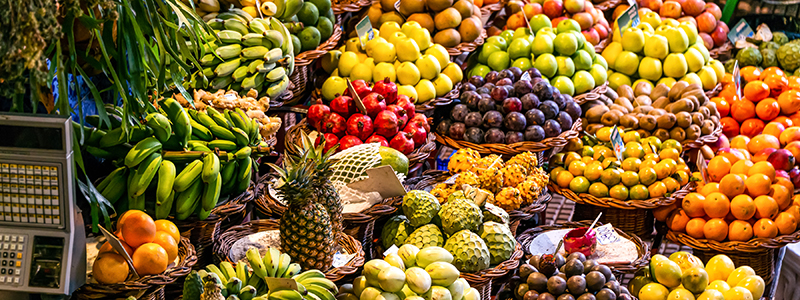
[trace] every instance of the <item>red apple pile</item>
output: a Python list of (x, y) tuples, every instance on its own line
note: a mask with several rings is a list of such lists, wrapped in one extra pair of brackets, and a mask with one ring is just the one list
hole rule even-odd
[(711, 49), (720, 47), (728, 41), (727, 36), (729, 28), (724, 22), (720, 21), (722, 14), (720, 7), (714, 3), (707, 3), (702, 0), (638, 0), (640, 8), (640, 15), (643, 14), (641, 10), (645, 8), (658, 13), (662, 19), (667, 18), (675, 19), (680, 22), (692, 22), (698, 29), (699, 36), (702, 38), (707, 49)]
[(365, 107), (364, 114), (360, 111), (352, 94), (347, 90), (331, 101), (330, 105), (326, 105), (320, 100), (309, 108), (307, 116), (310, 124), (322, 134), (316, 141), (317, 146), (323, 142), (322, 138), (324, 135), (325, 151), (338, 144), (337, 152), (365, 143), (379, 143), (383, 146), (391, 147), (407, 155), (426, 142), (430, 128), (426, 117), (422, 114), (415, 112), (414, 100), (405, 95), (398, 95), (396, 84), (387, 79), (375, 83), (372, 87), (364, 80), (351, 81), (355, 91)]

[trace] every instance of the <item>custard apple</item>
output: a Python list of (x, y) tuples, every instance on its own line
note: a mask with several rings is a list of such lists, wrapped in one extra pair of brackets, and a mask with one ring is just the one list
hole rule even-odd
[(777, 58), (775, 52), (775, 50), (769, 49), (764, 49), (760, 50), (761, 54), (762, 54), (763, 60), (761, 66), (763, 68), (771, 67), (774, 66), (778, 66)]
[(405, 215), (398, 215), (389, 219), (384, 226), (381, 233), (381, 241), (384, 249), (388, 249), (393, 245), (399, 246), (403, 245), (407, 237), (413, 232), (413, 229)]
[(778, 49), (777, 54), (777, 59), (781, 66), (785, 72), (792, 72), (797, 69), (800, 65), (800, 43), (795, 43), (791, 42), (783, 45)]
[(483, 220), (486, 222), (492, 221), (495, 222), (508, 225), (509, 221), (509, 216), (507, 212), (501, 208), (494, 205), (490, 203), (486, 203), (483, 210)]
[(516, 241), (511, 232), (508, 226), (500, 223), (492, 222), (485, 222), (478, 234), (485, 242), (489, 250), (491, 257), (491, 264), (498, 264), (510, 258), (516, 247)]
[(415, 246), (420, 249), (432, 246), (441, 247), (444, 245), (444, 238), (441, 231), (436, 225), (432, 224), (428, 224), (420, 227), (413, 231), (405, 240), (405, 244), (410, 244)]
[(444, 204), (439, 212), (439, 216), (441, 220), (444, 232), (449, 236), (461, 230), (465, 230), (477, 231), (479, 226), (482, 222), (483, 217), (480, 208), (469, 200), (462, 198), (456, 198)]
[(781, 32), (773, 32), (772, 42), (776, 43), (780, 46), (785, 44), (789, 41), (788, 37), (785, 33)]
[(747, 47), (742, 49), (737, 53), (736, 58), (739, 62), (739, 67), (750, 66), (759, 66), (762, 62), (763, 58), (760, 51), (756, 48), (751, 47)]
[(759, 50), (770, 49), (775, 50), (779, 49), (780, 45), (777, 43), (771, 41), (769, 42), (764, 42), (759, 45)]
[(452, 264), (459, 270), (465, 272), (476, 272), (490, 267), (491, 256), (488, 248), (485, 242), (475, 233), (468, 230), (461, 230), (452, 235), (445, 244), (444, 248), (452, 254), (454, 258)]
[(438, 199), (433, 195), (425, 191), (417, 190), (412, 190), (406, 194), (403, 198), (402, 210), (407, 217), (411, 225), (411, 226), (418, 227), (429, 223), (440, 210), (440, 205)]
[(447, 201), (448, 202), (449, 202), (454, 199), (458, 198), (459, 199), (467, 199), (467, 197), (463, 191), (456, 191), (448, 196)]

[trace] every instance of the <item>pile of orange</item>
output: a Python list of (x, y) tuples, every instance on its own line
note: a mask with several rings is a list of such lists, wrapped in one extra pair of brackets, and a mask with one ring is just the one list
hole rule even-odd
[(748, 66), (740, 69), (742, 99), (738, 98), (732, 76), (728, 74), (722, 79), (723, 89), (716, 97), (709, 99), (715, 103), (721, 117), (720, 122), (723, 127), (723, 132), (729, 139), (738, 135), (744, 135), (751, 138), (764, 132), (766, 126), (770, 123), (775, 123), (787, 128), (795, 124), (800, 125), (800, 77), (788, 76), (779, 67), (770, 67), (763, 70), (752, 66)]
[[(140, 276), (160, 274), (166, 270), (169, 264), (178, 257), (178, 243), (180, 239), (180, 232), (175, 224), (167, 220), (159, 220), (155, 221), (147, 214), (138, 210), (129, 210), (118, 219), (116, 235), (126, 252), (131, 258), (135, 270)], [(123, 256), (114, 249), (109, 242), (105, 242), (100, 248), (98, 257), (93, 266), (93, 278), (100, 283), (111, 284), (122, 282), (126, 280), (129, 274), (129, 268)]]

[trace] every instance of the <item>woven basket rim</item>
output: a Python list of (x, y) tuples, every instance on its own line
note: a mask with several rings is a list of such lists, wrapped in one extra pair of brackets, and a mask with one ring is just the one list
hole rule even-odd
[(295, 56), (295, 66), (304, 66), (312, 64), (317, 59), (321, 57), (337, 46), (343, 34), (342, 25), (343, 27), (343, 19), (341, 15), (335, 15), (334, 31), (328, 39), (322, 43), (315, 49), (302, 52)]
[(371, 0), (360, 0), (354, 3), (344, 4), (332, 4), (332, 8), (335, 15), (341, 14), (349, 12), (358, 12), (364, 7), (371, 6), (372, 2)]
[(690, 184), (685, 185), (667, 197), (652, 198), (644, 200), (621, 200), (608, 197), (606, 198), (598, 198), (590, 194), (586, 193), (577, 194), (569, 189), (564, 189), (560, 187), (551, 180), (548, 184), (548, 188), (554, 193), (559, 194), (572, 201), (577, 203), (602, 207), (631, 210), (646, 209), (654, 209), (659, 207), (671, 205), (676, 202), (678, 198), (690, 192)]
[(667, 238), (674, 242), (691, 247), (691, 248), (706, 251), (714, 251), (726, 253), (752, 253), (763, 252), (772, 249), (780, 248), (792, 243), (800, 242), (800, 228), (793, 233), (785, 235), (778, 236), (774, 238), (754, 238), (746, 242), (734, 241), (727, 241), (721, 242), (705, 239), (696, 239), (684, 233), (669, 230), (667, 234)]
[(563, 132), (555, 137), (547, 138), (539, 142), (526, 141), (510, 144), (490, 144), (492, 143), (476, 144), (461, 140), (456, 140), (446, 136), (442, 136), (435, 132), (436, 142), (455, 149), (470, 148), (476, 150), (479, 154), (514, 155), (525, 152), (540, 152), (567, 145), (567, 140), (578, 137), (581, 126), (581, 120), (577, 118), (572, 125), (571, 129)]
[(463, 84), (462, 82), (458, 82), (454, 85), (453, 89), (443, 96), (432, 99), (421, 103), (415, 104), (415, 112), (425, 112), (429, 111), (433, 109), (437, 106), (445, 106), (451, 104), (454, 100), (459, 98), (460, 94), (460, 90)]

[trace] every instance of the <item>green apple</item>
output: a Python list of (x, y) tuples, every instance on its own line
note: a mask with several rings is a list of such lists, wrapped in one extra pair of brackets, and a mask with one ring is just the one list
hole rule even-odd
[(427, 49), (424, 54), (431, 55), (435, 57), (438, 61), (441, 67), (442, 66), (443, 67), (450, 63), (450, 58), (449, 54), (446, 49), (442, 45), (438, 44), (434, 44), (434, 45)]
[(509, 57), (513, 60), (522, 57), (526, 57), (530, 56), (531, 46), (527, 39), (514, 39), (509, 46), (508, 51)]
[(643, 31), (641, 32), (653, 34), (654, 32), (654, 28), (650, 23), (644, 22), (640, 22), (636, 27)]
[(391, 35), (387, 40), (388, 42), (396, 45), (400, 39), (408, 37), (403, 33), (401, 32), (395, 32), (391, 34)]
[(453, 81), (449, 77), (444, 74), (441, 74), (432, 80), (435, 90), (437, 97), (441, 97), (445, 95), (453, 89)]
[(365, 61), (356, 65), (351, 72), (349, 76), (351, 80), (358, 80), (360, 79), (371, 83), (373, 74), (372, 69)]
[(529, 21), (529, 23), (533, 32), (535, 32), (538, 36), (538, 31), (543, 28), (552, 28), (552, 23), (548, 16), (543, 14), (537, 14), (539, 15), (534, 15)]
[(503, 51), (498, 51), (493, 53), (489, 56), (488, 63), (489, 67), (496, 71), (500, 71), (508, 68), (510, 64), (510, 60), (507, 52)]
[(668, 77), (662, 77), (656, 84), (656, 85), (661, 84), (663, 84), (670, 88), (677, 82), (674, 78)]
[(471, 77), (472, 76), (476, 76), (485, 77), (488, 73), (492, 71), (487, 65), (482, 64), (478, 63), (480, 64), (475, 65), (470, 71), (468, 75)]
[(526, 57), (522, 57), (513, 61), (511, 65), (512, 67), (516, 67), (522, 70), (526, 70), (529, 69), (533, 66), (530, 59)]
[(664, 59), (669, 53), (669, 44), (667, 38), (663, 36), (659, 35), (654, 35), (645, 41), (644, 50), (645, 56), (660, 59)]
[(589, 91), (594, 88), (596, 83), (591, 73), (583, 70), (576, 72), (574, 76), (572, 77), (572, 81), (574, 85), (574, 92), (577, 94), (581, 94)]
[(321, 89), (323, 98), (326, 101), (330, 101), (337, 97), (337, 95), (342, 94), (347, 88), (347, 84), (345, 79), (338, 76), (331, 76), (325, 80)]
[(531, 34), (530, 29), (529, 31), (527, 27), (520, 27), (515, 30), (512, 39), (512, 41), (518, 39), (524, 38), (527, 39)]
[(631, 27), (623, 31), (623, 37), (622, 42), (623, 50), (632, 52), (636, 53), (641, 51), (645, 44), (645, 38), (643, 33), (641, 29), (635, 27)]
[(410, 62), (402, 62), (396, 69), (397, 77), (401, 85), (410, 85), (412, 86), (417, 84), (420, 79), (420, 71), (414, 63)]
[[(451, 62), (446, 65), (442, 71), (442, 73), (446, 75), (451, 79), (453, 83), (457, 83), (462, 81), (463, 77), (463, 73), (459, 65), (453, 62)], [(525, 70), (527, 69), (522, 69)]]
[(510, 43), (512, 40), (514, 35), (514, 31), (509, 29), (503, 31), (498, 35), (503, 38), (504, 38), (507, 43)]
[(388, 44), (388, 41), (382, 37), (375, 37), (375, 38), (371, 40), (366, 43), (366, 52), (367, 56), (372, 57), (374, 56), (374, 50), (377, 45), (382, 44)]
[(589, 72), (592, 76), (596, 85), (598, 83), (603, 83), (607, 82), (608, 76), (608, 74), (605, 68), (601, 65), (597, 64), (593, 64)]
[(591, 59), (595, 59), (594, 58), (596, 55), (594, 47), (591, 43), (585, 42), (583, 46), (578, 50), (582, 50), (588, 53)]
[(671, 53), (665, 58), (663, 65), (663, 71), (665, 76), (676, 78), (680, 78), (686, 75), (688, 71), (688, 66), (685, 58), (682, 53)]
[(433, 45), (432, 39), (429, 31), (425, 28), (421, 28), (419, 29), (415, 29), (411, 30), (411, 34), (409, 37), (413, 39), (417, 44), (421, 51), (428, 49), (429, 47)]
[(543, 77), (552, 78), (556, 73), (558, 69), (558, 64), (557, 60), (555, 56), (549, 53), (546, 53), (541, 55), (534, 60), (534, 67), (538, 69), (543, 76)]
[(499, 48), (499, 46), (491, 44), (485, 44), (481, 47), (481, 51), (478, 54), (477, 58), (478, 62), (485, 65), (488, 64), (488, 60), (489, 56), (495, 52), (502, 51), (504, 51)]
[(614, 69), (618, 72), (631, 76), (637, 73), (639, 62), (639, 57), (635, 53), (628, 51), (622, 51), (617, 58), (614, 65)]
[(691, 46), (690, 45), (690, 49), (694, 49), (698, 51), (702, 54), (704, 60), (704, 64), (708, 64), (709, 63), (711, 59), (709, 51), (708, 51), (704, 45), (705, 44), (695, 44)]
[(430, 80), (436, 77), (441, 71), (441, 66), (438, 60), (433, 55), (427, 54), (421, 56), (415, 63), (420, 72), (421, 78)]
[(688, 71), (691, 72), (698, 72), (705, 64), (703, 56), (697, 49), (693, 48), (689, 48), (684, 54), (685, 59), (687, 63)]
[(508, 46), (508, 41), (504, 38), (500, 36), (492, 36), (492, 37), (487, 38), (485, 43), (488, 44), (492, 44), (498, 46), (502, 51), (506, 51)]
[(570, 57), (564, 56), (557, 56), (556, 59), (558, 66), (557, 75), (571, 77), (575, 72), (575, 66), (573, 61)]
[(571, 96), (575, 94), (575, 89), (574, 85), (572, 81), (569, 77), (563, 76), (558, 76), (554, 78), (552, 82), (552, 86), (558, 89), (561, 94), (567, 94)]
[(339, 62), (342, 52), (338, 50), (332, 50), (323, 55), (320, 59), (322, 68), (324, 69), (326, 73), (331, 74), (338, 66)]
[(671, 27), (677, 28), (680, 24), (677, 20), (669, 18), (665, 18), (661, 21), (660, 25), (665, 25)]
[(558, 23), (556, 28), (558, 33), (567, 32), (580, 32), (581, 30), (580, 26), (578, 22), (570, 18), (565, 18), (567, 19), (564, 19)]
[(357, 64), (360, 62), (357, 53), (348, 51), (343, 53), (339, 59), (338, 67), (340, 76), (344, 77), (348, 77), (355, 66)]
[(656, 58), (648, 57), (643, 57), (639, 65), (638, 70), (639, 77), (650, 80), (656, 81), (662, 77), (662, 64), (660, 60)]
[(586, 43), (586, 40), (584, 35), (580, 32), (577, 32), (573, 31), (569, 33), (571, 33), (576, 37), (577, 45), (577, 49), (582, 49)]
[(401, 32), (401, 28), (399, 24), (396, 22), (391, 21), (393, 22), (386, 22), (381, 25), (379, 30), (382, 37), (387, 40), (390, 40), (390, 37), (396, 32)]
[(422, 27), (418, 22), (414, 21), (408, 21), (402, 24), (401, 28), (402, 32), (407, 36), (411, 36), (411, 32), (415, 29), (421, 29)]
[(661, 22), (661, 19), (658, 13), (651, 11), (650, 11), (640, 15), (640, 24), (645, 23), (650, 24), (651, 28), (655, 28), (659, 26)]
[(417, 103), (425, 102), (434, 99), (436, 96), (436, 90), (434, 84), (430, 80), (422, 79), (415, 85), (415, 89), (418, 97), (417, 99)]
[(537, 56), (546, 53), (553, 53), (554, 49), (552, 37), (546, 34), (535, 35), (534, 41), (531, 45), (531, 52)]
[(614, 72), (608, 77), (609, 87), (615, 90), (619, 87), (623, 85), (626, 85), (631, 86), (632, 81), (631, 83), (630, 77), (624, 74), (618, 72)]
[(608, 69), (608, 64), (604, 57), (601, 55), (595, 55), (593, 58), (593, 64), (597, 64), (601, 65), (604, 69)]
[(640, 78), (632, 83), (631, 87), (635, 87), (640, 83), (644, 83), (648, 85), (649, 86), (649, 90), (652, 90), (654, 87), (653, 83), (650, 81), (646, 79), (642, 79)]
[(396, 49), (394, 45), (390, 43), (386, 42), (385, 43), (381, 43), (373, 46), (372, 50), (373, 50), (372, 58), (373, 58), (375, 62), (379, 62), (392, 63), (396, 60)]
[(689, 45), (687, 34), (682, 30), (674, 27), (670, 27), (666, 29), (665, 35), (667, 39), (669, 44), (670, 52), (675, 53), (681, 53), (685, 52)]
[(696, 27), (694, 24), (687, 22), (681, 22), (680, 26), (679, 24), (679, 29), (683, 30), (684, 32), (687, 36), (689, 45), (692, 45), (696, 43), (698, 36), (698, 32)]
[(539, 29), (536, 34), (537, 36), (541, 34), (545, 34), (550, 35), (552, 39), (555, 39), (556, 35), (556, 29), (555, 29), (551, 27), (545, 27), (540, 29)]
[(623, 50), (621, 42), (612, 42), (604, 49), (601, 55), (607, 63), (608, 66), (615, 66), (616, 59), (618, 58), (620, 54)]
[(388, 77), (391, 82), (396, 82), (396, 72), (394, 67), (392, 64), (385, 62), (380, 62), (374, 67), (373, 72), (372, 78), (378, 81)]
[(415, 87), (412, 85), (399, 85), (398, 88), (398, 95), (405, 95), (407, 96), (413, 101), (418, 99), (417, 93)]
[(397, 58), (401, 61), (405, 62), (410, 61), (416, 61), (421, 55), (419, 48), (415, 41), (412, 39), (407, 37), (396, 40), (395, 46), (396, 48)]
[(587, 51), (583, 50), (579, 50), (571, 57), (576, 69), (579, 70), (588, 70), (590, 69), (592, 64), (592, 60), (591, 56)]
[(703, 66), (697, 74), (701, 81), (702, 85), (705, 90), (712, 90), (717, 85), (718, 81), (715, 70), (710, 66)]
[(570, 56), (575, 53), (578, 48), (578, 41), (575, 35), (569, 32), (560, 32), (553, 41), (554, 49), (561, 55)]

